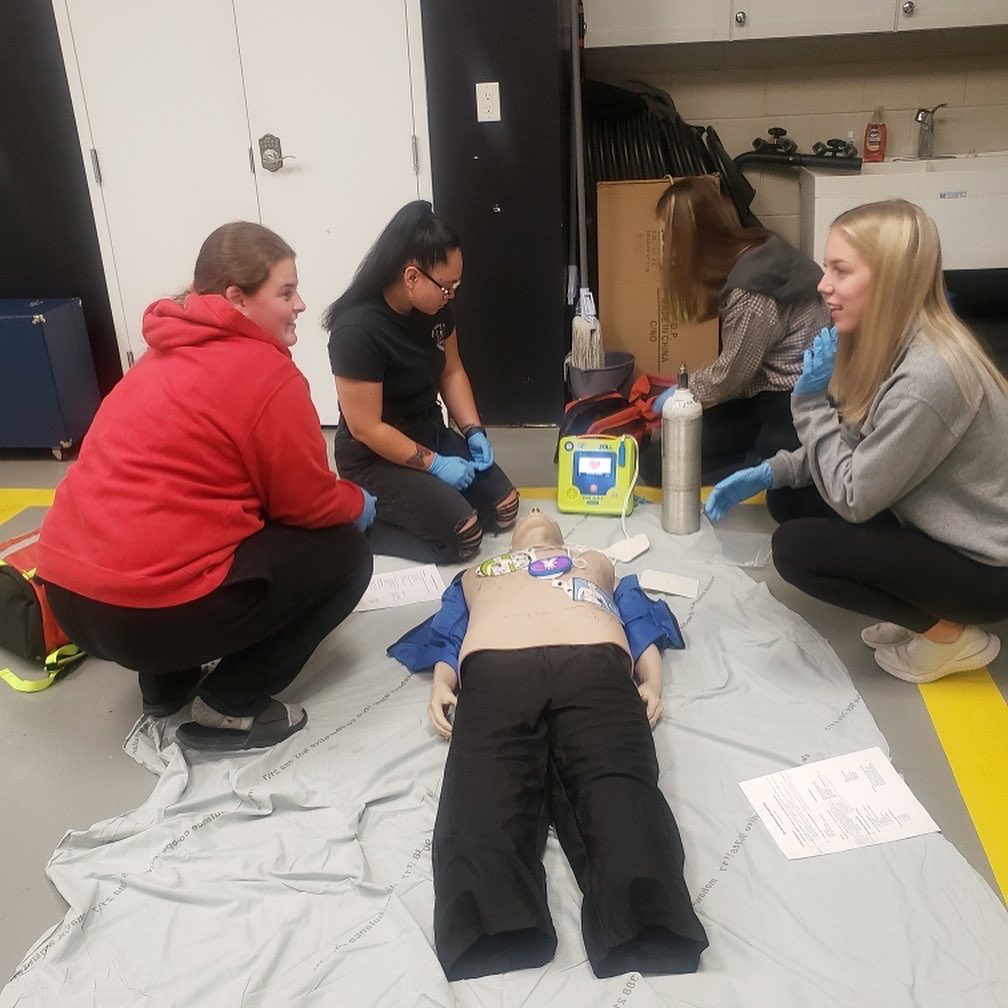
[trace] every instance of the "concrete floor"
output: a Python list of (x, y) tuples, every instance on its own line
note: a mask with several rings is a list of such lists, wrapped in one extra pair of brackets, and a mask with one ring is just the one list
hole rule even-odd
[[(4, 983), (30, 945), (65, 914), (65, 904), (45, 875), (46, 861), (66, 831), (81, 828), (140, 805), (152, 791), (155, 779), (122, 751), (121, 744), (139, 713), (139, 696), (134, 675), (106, 662), (90, 659), (48, 691), (22, 695), (0, 684), (0, 734), (3, 755), (0, 800), (5, 827), (0, 856), (0, 984)], [(802, 616), (831, 643), (890, 745), (892, 761), (951, 842), (997, 892), (995, 879), (918, 688), (889, 677), (874, 664), (869, 650), (860, 642), (859, 631), (868, 621), (806, 597), (781, 580), (772, 566), (749, 574), (766, 583), (774, 597)], [(555, 429), (496, 429), (490, 432), (500, 462), (518, 487), (555, 486)], [(0, 488), (39, 488), (56, 486), (68, 466), (47, 456), (22, 457), (0, 454)], [(762, 505), (749, 505), (736, 508), (724, 521), (726, 528), (770, 532), (773, 524)], [(29, 508), (0, 527), (0, 539), (38, 525), (43, 511)], [(1008, 698), (1008, 656), (1003, 652), (989, 669), (1002, 695)], [(992, 628), (1008, 643), (1008, 621)]]

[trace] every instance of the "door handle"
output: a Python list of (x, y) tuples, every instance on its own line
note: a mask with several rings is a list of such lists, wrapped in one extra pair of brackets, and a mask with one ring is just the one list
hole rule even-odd
[(286, 159), (297, 159), (292, 155), (283, 155), (280, 138), (272, 134), (266, 133), (258, 139), (261, 165), (264, 169), (271, 172), (275, 172), (282, 168)]

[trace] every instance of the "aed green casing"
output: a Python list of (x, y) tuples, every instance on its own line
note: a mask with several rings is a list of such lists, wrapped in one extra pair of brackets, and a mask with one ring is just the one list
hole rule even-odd
[(562, 436), (558, 448), (557, 508), (560, 512), (613, 515), (618, 516), (633, 511), (633, 486), (637, 469), (638, 442), (631, 436), (579, 436)]

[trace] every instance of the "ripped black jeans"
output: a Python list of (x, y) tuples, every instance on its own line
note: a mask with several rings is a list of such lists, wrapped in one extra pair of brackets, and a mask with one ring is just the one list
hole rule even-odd
[[(500, 507), (515, 490), (509, 479), (496, 464), (477, 474), (473, 483), (463, 491), (457, 490), (427, 472), (392, 463), (372, 453), (340, 428), (335, 439), (335, 457), (340, 476), (353, 481), (377, 498), (376, 519), (368, 534), (374, 553), (401, 557), (420, 563), (447, 564), (464, 561), (479, 551), (483, 533), (504, 531), (510, 528), (517, 513), (517, 496), (511, 509)], [(402, 431), (419, 443), (440, 453), (470, 459), (468, 445), (462, 436), (444, 425), (438, 413), (437, 421), (426, 419), (421, 428), (414, 425)], [(477, 522), (470, 521), (475, 513)]]

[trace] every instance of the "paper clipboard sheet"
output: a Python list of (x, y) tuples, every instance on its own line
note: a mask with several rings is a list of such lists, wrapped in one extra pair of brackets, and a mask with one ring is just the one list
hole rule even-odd
[(740, 787), (781, 850), (790, 860), (858, 848), (938, 831), (938, 827), (878, 746), (740, 782)]

